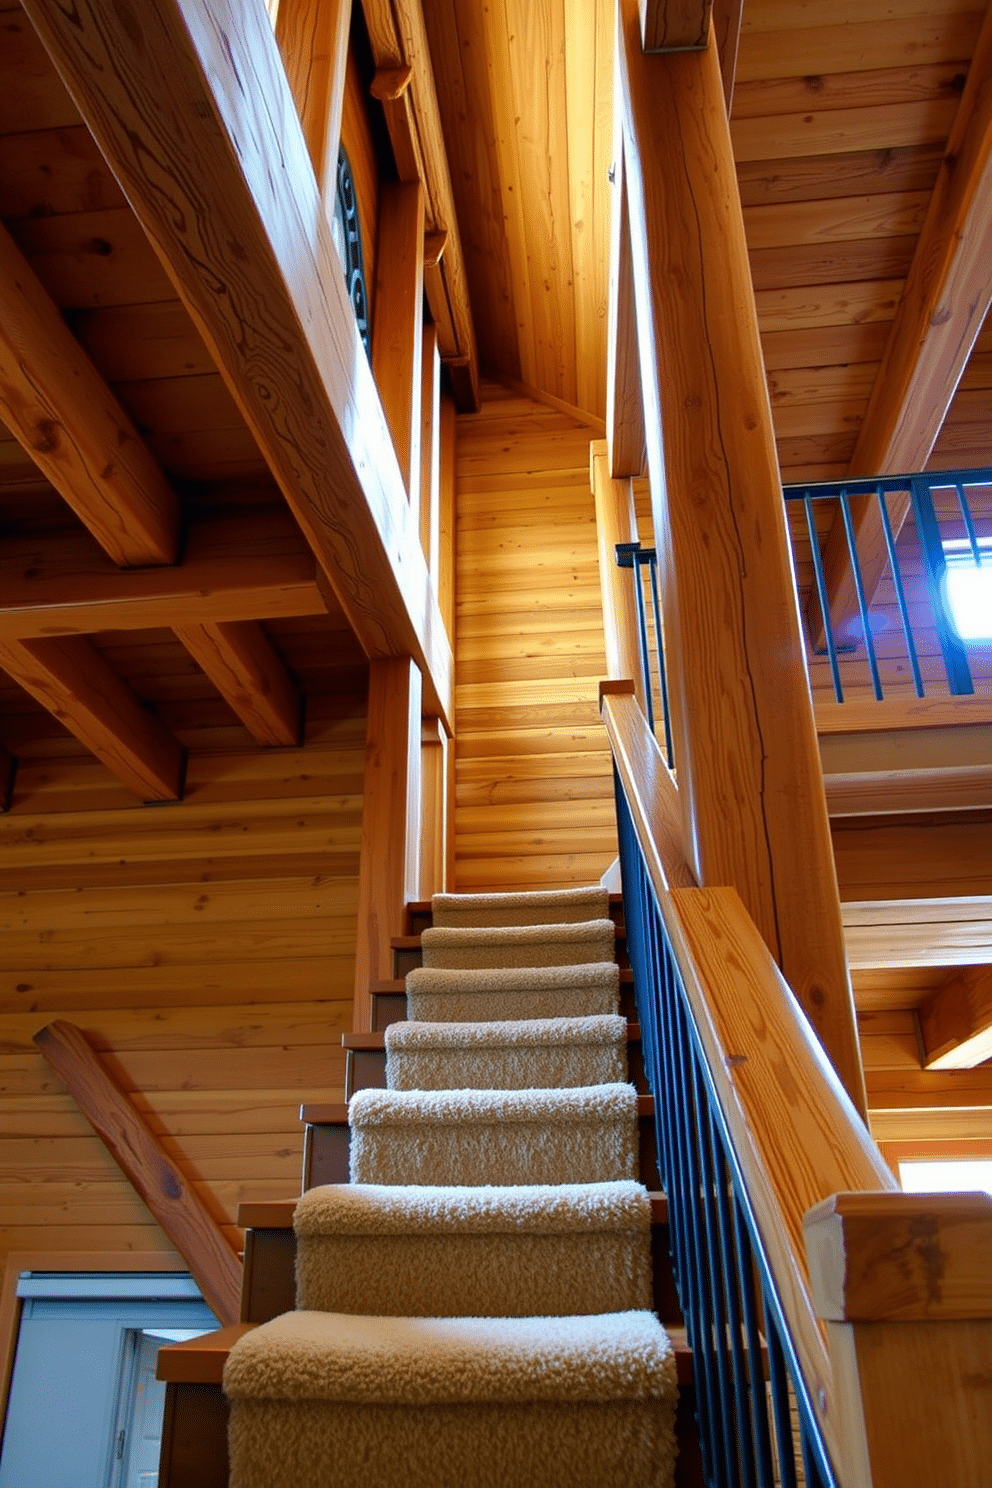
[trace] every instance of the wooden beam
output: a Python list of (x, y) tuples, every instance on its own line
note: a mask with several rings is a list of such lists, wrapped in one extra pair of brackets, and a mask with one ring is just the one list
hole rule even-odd
[(85, 634), (110, 629), (144, 629), (326, 614), (328, 609), (317, 581), (314, 557), (288, 512), (190, 525), (182, 563), (174, 567), (120, 571), (87, 535), (33, 538), (29, 543), (11, 541), (0, 545), (0, 638), (25, 640), (61, 634)]
[(391, 938), (403, 933), (405, 903), (419, 898), (419, 847), (421, 808), (421, 682), (415, 663), (398, 658), (373, 662), (370, 667), (355, 963), (354, 1030), (362, 1032), (372, 1029), (370, 984), (391, 977)]
[(961, 897), (846, 902), (843, 906), (845, 938), (851, 969), (941, 966), (992, 966), (992, 895)]
[(255, 620), (174, 626), (175, 633), (258, 743), (272, 747), (300, 744), (302, 728), (302, 698), (299, 690), (262, 627)]
[(421, 360), (423, 333), (423, 195), (419, 182), (405, 183), (386, 182), (380, 185), (372, 359), (373, 370), (419, 535), (419, 507), (422, 375)]
[(610, 680), (629, 679), (646, 716), (643, 670), (641, 666), (633, 588), (639, 581), (639, 569), (621, 570), (616, 561), (616, 544), (638, 542), (637, 522), (631, 480), (613, 479), (609, 472), (609, 451), (605, 441), (593, 441), (590, 446), (591, 480), (595, 506), (607, 671)]
[(968, 1069), (981, 1064), (992, 1057), (992, 970), (987, 967), (969, 967), (951, 978), (923, 1004), (919, 1011), (920, 1031), (925, 1053), (924, 1062), (928, 1070)]
[(28, 640), (23, 642), (0, 639), (0, 666), (85, 745), (117, 777), (145, 801), (173, 801), (181, 797), (184, 771), (184, 752), (176, 739), (140, 701), (87, 640), (77, 636)]
[(452, 712), (451, 652), (434, 598), (385, 419), (363, 348), (276, 43), (264, 9), (227, 0), (164, 0), (153, 8), (127, 12), (108, 0), (84, 0), (69, 13), (57, 0), (28, 0), (28, 12), (222, 374), (368, 656), (413, 655), (422, 667), (430, 706), (447, 720)]
[(675, 758), (687, 851), (700, 885), (734, 885), (816, 1031), (856, 1106), (864, 1111), (864, 1086), (825, 800), (746, 244), (716, 50), (648, 57), (641, 50), (636, 0), (621, 0), (617, 56), (622, 103), (641, 372), (655, 536), (660, 558)]
[(4, 813), (9, 810), (12, 798), (14, 783), (16, 774), (17, 762), (6, 750), (0, 747), (0, 813)]
[[(992, 300), (992, 10), (988, 8), (911, 265), (876, 376), (848, 471), (851, 478), (921, 472), (926, 466)], [(825, 547), (824, 566), (831, 613), (837, 631), (859, 612), (843, 524), (836, 515)], [(874, 497), (855, 497), (851, 505), (865, 593), (870, 605), (888, 560), (881, 521)], [(896, 535), (909, 512), (908, 499), (891, 516)], [(824, 644), (820, 621), (811, 627), (816, 646)]]
[(611, 232), (607, 361), (607, 405), (606, 424), (609, 447), (609, 473), (613, 479), (640, 476), (645, 460), (644, 415), (638, 356), (629, 214), (623, 156), (622, 130), (618, 118), (615, 130), (613, 190), (611, 200)]
[(33, 1038), (42, 1055), (55, 1070), (126, 1177), (139, 1194), (171, 1242), (183, 1256), (206, 1301), (222, 1325), (235, 1323), (240, 1315), (241, 1264), (225, 1238), (221, 1228), (204, 1207), (187, 1178), (162, 1147), (126, 1094), (113, 1080), (79, 1028), (61, 1019), (42, 1028)]
[(440, 531), (440, 433), (441, 367), (438, 349), (436, 327), (429, 322), (423, 325), (421, 361), (421, 466), (419, 487), (420, 497), (420, 540), (434, 591), (438, 593), (438, 570)]
[(442, 393), (440, 411), (440, 466), (439, 555), (435, 578), (441, 616), (453, 646), (455, 642), (456, 518), (455, 466), (456, 448), (456, 407), (452, 396)]
[(276, 22), (275, 35), (325, 208), (333, 215), (336, 190), (336, 175), (344, 97), (351, 9), (351, 0), (280, 0)]
[(645, 52), (661, 52), (706, 47), (708, 43), (713, 0), (639, 0), (640, 23), (642, 45)]
[(0, 224), (0, 407), (4, 420), (25, 451), (117, 563), (127, 565), (173, 563), (178, 541), (179, 505), (174, 492), (125, 413), (64, 322), (58, 310), (4, 227)]
[(437, 262), (438, 272), (427, 274), (427, 287), (432, 317), (438, 329), (441, 358), (448, 370), (456, 403), (461, 412), (478, 410), (478, 358), (466, 272), (421, 0), (363, 0), (363, 9), (376, 67), (381, 74), (393, 73), (394, 83), (383, 103), (401, 181), (420, 180), (425, 191), (425, 220), (427, 232), (447, 234), (442, 253)]

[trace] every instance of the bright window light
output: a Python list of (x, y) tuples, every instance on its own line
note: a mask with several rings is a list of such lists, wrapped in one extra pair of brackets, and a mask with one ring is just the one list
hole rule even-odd
[(963, 1191), (968, 1192), (984, 1191), (992, 1195), (992, 1159), (984, 1160), (941, 1161), (907, 1161), (899, 1163), (900, 1180), (904, 1191), (918, 1193), (949, 1192)]
[(945, 587), (947, 607), (951, 622), (962, 641), (980, 641), (992, 639), (992, 539), (982, 538), (977, 541), (982, 565), (977, 564), (971, 544), (965, 539), (945, 541), (943, 545), (946, 565)]

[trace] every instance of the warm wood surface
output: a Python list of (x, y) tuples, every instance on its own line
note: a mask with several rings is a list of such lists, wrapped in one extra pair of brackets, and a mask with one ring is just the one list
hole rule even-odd
[(707, 44), (713, 0), (639, 0), (642, 43), (645, 51), (676, 50), (701, 47)]
[(419, 183), (387, 183), (380, 185), (378, 263), (375, 295), (377, 308), (372, 341), (372, 367), (411, 507), (416, 514), (419, 534), (421, 442), (421, 398), (422, 390), (424, 197)]
[(955, 975), (949, 976), (940, 989), (921, 1006), (919, 1016), (925, 1063), (928, 1069), (966, 1069), (979, 1065), (992, 1058), (992, 969), (972, 966)]
[(713, 50), (646, 57), (640, 49), (634, 0), (624, 0), (620, 13), (618, 69), (631, 219), (642, 387), (645, 397), (647, 448), (669, 671), (674, 752), (687, 853), (700, 884), (735, 885), (858, 1106), (863, 1109), (863, 1086), (813, 716), (801, 661), (804, 646), (795, 605), (795, 591), (740, 212), (734, 198), (733, 167), (718, 60)]
[(172, 1383), (217, 1384), (221, 1382), (224, 1366), (232, 1346), (256, 1325), (251, 1323), (235, 1323), (185, 1342), (164, 1347), (159, 1351), (156, 1378)]
[(597, 881), (617, 852), (609, 756), (597, 709), (597, 689), (605, 664), (594, 505), (589, 483), (589, 429), (573, 418), (486, 383), (481, 413), (459, 418), (457, 441), (457, 577), (456, 888), (460, 891), (562, 886)]
[(609, 449), (609, 472), (615, 478), (638, 476), (644, 465), (644, 412), (637, 351), (637, 336), (629, 221), (621, 133), (617, 119), (614, 130), (610, 247), (609, 308), (607, 347), (607, 370), (606, 419)]
[[(32, 0), (32, 17), (86, 109), (89, 123), (126, 184), (129, 198), (201, 330), (368, 654), (414, 653), (426, 666), (429, 690), (442, 713), (449, 712), (450, 657), (386, 427), (351, 309), (282, 65), (265, 13), (171, 8), (132, 36), (97, 11), (88, 12), (83, 46), (78, 23), (64, 29), (58, 8)], [(153, 155), (176, 162), (173, 203), (140, 167)], [(192, 129), (191, 121), (208, 113), (224, 121), (216, 135)], [(168, 91), (159, 113), (150, 104), (162, 87)], [(151, 141), (147, 153), (133, 150), (136, 135)], [(248, 95), (237, 81), (243, 75), (258, 84)], [(396, 550), (406, 554), (401, 568), (392, 567)], [(191, 235), (185, 242), (175, 227), (179, 221)]]
[(639, 570), (622, 570), (616, 562), (616, 544), (638, 542), (637, 519), (630, 479), (611, 478), (609, 448), (605, 441), (594, 441), (590, 447), (591, 483), (595, 501), (600, 583), (603, 610), (606, 653), (606, 676), (610, 679), (632, 680), (643, 707), (643, 672), (640, 659), (633, 585)]
[(240, 1312), (241, 1263), (219, 1227), (118, 1084), (113, 1080), (76, 1025), (59, 1019), (38, 1031), (33, 1040), (69, 1091), (124, 1174), (139, 1194), (183, 1257), (204, 1298), (222, 1324), (233, 1322)]
[(282, 0), (277, 10), (275, 34), (318, 184), (327, 209), (333, 214), (336, 185), (337, 158), (344, 104), (350, 10), (347, 0)]

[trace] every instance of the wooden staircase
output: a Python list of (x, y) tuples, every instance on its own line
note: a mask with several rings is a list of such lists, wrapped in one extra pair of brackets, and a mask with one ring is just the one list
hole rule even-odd
[[(296, 1239), (292, 1225), (296, 1199), (242, 1203), (238, 1223), (246, 1229), (240, 1323), (159, 1352), (158, 1376), (167, 1383), (159, 1488), (228, 1488), (227, 1404), (220, 1385), (229, 1349), (247, 1330), (295, 1308)], [(675, 1479), (677, 1488), (702, 1488), (704, 1481), (696, 1428), (693, 1364), (669, 1258), (668, 1204), (658, 1179), (654, 1131), (654, 1100), (646, 1089), (640, 1052), (640, 1029), (634, 1020), (633, 977), (627, 965), (620, 895), (611, 896), (611, 914), (616, 924), (616, 952), (621, 971), (621, 1011), (627, 1018), (630, 1079), (638, 1088), (640, 1181), (651, 1191), (654, 1308), (673, 1340), (680, 1391), (676, 1427), (679, 1450)], [(346, 1093), (385, 1086), (385, 1027), (406, 1017), (404, 977), (420, 963), (420, 932), (432, 922), (429, 902), (408, 905), (408, 934), (393, 939), (393, 979), (375, 983), (371, 989), (374, 1032), (345, 1034), (342, 1041), (347, 1052)], [(349, 1132), (346, 1103), (301, 1106), (300, 1115), (306, 1126), (302, 1189), (349, 1181)]]

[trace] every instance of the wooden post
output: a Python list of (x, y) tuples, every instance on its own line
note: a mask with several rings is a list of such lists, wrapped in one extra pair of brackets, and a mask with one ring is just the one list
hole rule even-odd
[(735, 886), (808, 1016), (860, 1112), (865, 1110), (864, 1085), (822, 779), (740, 204), (717, 49), (650, 57), (641, 50), (637, 0), (620, 0), (617, 48), (649, 473), (671, 669), (669, 684), (676, 766), (689, 855), (700, 884)]
[(423, 328), (421, 370), (422, 379), (421, 414), (420, 538), (433, 592), (438, 593), (438, 559), (440, 535), (440, 431), (441, 367), (436, 326), (428, 322)]
[(825, 1321), (833, 1378), (835, 1426), (842, 1443), (843, 1460), (835, 1464), (847, 1488), (930, 1488), (937, 1484), (977, 1484), (989, 1481), (992, 1442), (992, 1197), (976, 1194), (904, 1194), (890, 1193), (837, 1193), (808, 1212), (804, 1224), (812, 1290), (818, 1316)]
[(336, 186), (336, 174), (344, 98), (351, 8), (351, 0), (280, 0), (275, 30), (276, 38), (323, 200), (329, 216), (333, 215)]
[(411, 658), (388, 658), (370, 663), (369, 690), (355, 964), (354, 1031), (371, 1031), (370, 982), (391, 977), (391, 938), (402, 933), (406, 901), (419, 897), (421, 802), (421, 675)]
[(427, 900), (434, 892), (445, 892), (447, 879), (447, 841), (449, 833), (447, 770), (449, 739), (440, 720), (436, 718), (425, 718), (422, 723), (421, 783), (422, 791), (419, 898)]
[(642, 710), (646, 713), (644, 683), (639, 652), (634, 604), (633, 585), (639, 582), (639, 569), (619, 570), (614, 552), (617, 544), (639, 541), (631, 481), (627, 479), (613, 479), (610, 474), (610, 456), (607, 441), (593, 441), (590, 446), (591, 480), (595, 504), (607, 667), (607, 677), (612, 680), (631, 679)]

